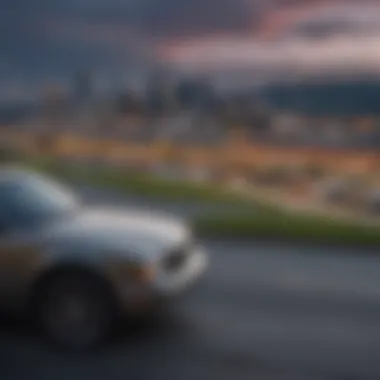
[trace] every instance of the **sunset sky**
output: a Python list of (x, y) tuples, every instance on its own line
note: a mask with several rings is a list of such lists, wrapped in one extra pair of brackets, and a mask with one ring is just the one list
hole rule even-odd
[(321, 3), (273, 9), (267, 12), (252, 30), (237, 34), (225, 34), (204, 36), (175, 41), (169, 44), (161, 46), (159, 52), (160, 56), (164, 61), (173, 62), (187, 69), (200, 70), (219, 68), (247, 68), (251, 67), (257, 70), (261, 67), (267, 70), (271, 68), (275, 71), (288, 66), (303, 72), (321, 72), (345, 69), (350, 70), (377, 71), (380, 66), (380, 6), (372, 3), (366, 4)]
[(33, 0), (2, 0), (0, 7), (0, 79), (1, 89), (13, 88), (13, 93), (22, 92), (22, 83), (38, 83), (48, 80), (65, 80), (78, 69), (88, 68), (116, 81), (121, 74), (140, 73), (157, 62), (192, 71), (232, 70), (253, 69), (259, 73), (264, 69), (267, 73), (290, 70), (303, 72), (336, 70), (342, 67), (354, 70), (376, 70), (380, 63), (380, 50), (377, 41), (380, 36), (380, 6), (377, 1), (271, 0)]

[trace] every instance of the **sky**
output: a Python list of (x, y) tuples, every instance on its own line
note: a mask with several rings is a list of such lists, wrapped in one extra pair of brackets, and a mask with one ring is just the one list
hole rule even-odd
[(1, 0), (0, 8), (0, 99), (10, 92), (15, 97), (25, 94), (49, 81), (64, 82), (79, 70), (91, 70), (97, 74), (101, 83), (120, 83), (143, 76), (153, 65), (161, 64), (192, 72), (240, 72), (253, 71), (262, 76), (282, 75), (286, 72), (292, 73), (327, 72), (344, 69), (353, 70), (376, 71), (380, 60), (380, 49), (376, 41), (380, 35), (380, 6), (374, 1), (272, 0)]
[(233, 68), (240, 70), (252, 69), (260, 73), (270, 73), (282, 75), (286, 73), (318, 75), (336, 72), (360, 72), (379, 73), (380, 63), (380, 4), (360, 2), (352, 4), (346, 3), (317, 2), (310, 4), (274, 8), (265, 14), (251, 31), (238, 35), (220, 35), (196, 37), (162, 46), (160, 53), (163, 60), (174, 63), (188, 70), (225, 70)]

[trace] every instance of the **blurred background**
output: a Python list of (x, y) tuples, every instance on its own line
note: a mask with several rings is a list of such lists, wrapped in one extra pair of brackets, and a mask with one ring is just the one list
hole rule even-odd
[(30, 5), (20, 1), (6, 1), (1, 5), (0, 120), (3, 141), (16, 140), (24, 149), (41, 150), (41, 140), (50, 153), (65, 159), (96, 160), (172, 176), (181, 174), (199, 180), (231, 182), (273, 195), (277, 201), (282, 197), (298, 206), (319, 208), (332, 204), (342, 212), (361, 213), (373, 217), (380, 209), (380, 190), (377, 178), (380, 162), (377, 152), (380, 142), (379, 107), (380, 83), (378, 39), (380, 35), (380, 5), (377, 1), (193, 0), (84, 0), (78, 1), (56, 0), (49, 2), (37, 0)]

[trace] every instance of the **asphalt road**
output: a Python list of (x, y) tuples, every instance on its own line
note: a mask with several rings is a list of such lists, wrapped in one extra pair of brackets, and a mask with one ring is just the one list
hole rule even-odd
[[(245, 379), (307, 380), (312, 379), (337, 380), (358, 379), (380, 379), (380, 291), (379, 278), (380, 258), (359, 252), (307, 247), (294, 247), (268, 243), (240, 243), (208, 241), (204, 243), (212, 255), (211, 267), (201, 286), (192, 294), (162, 316), (134, 330), (126, 329), (98, 355), (84, 358), (67, 358), (51, 350), (34, 336), (33, 332), (17, 324), (5, 322), (0, 325), (0, 379), (52, 379), (57, 380), (94, 379), (143, 379), (204, 380)], [(114, 203), (104, 194), (92, 192), (92, 202), (100, 201)]]

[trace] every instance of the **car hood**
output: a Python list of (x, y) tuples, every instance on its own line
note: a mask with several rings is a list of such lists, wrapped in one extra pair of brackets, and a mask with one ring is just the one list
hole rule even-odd
[(50, 241), (58, 244), (60, 248), (66, 248), (72, 252), (84, 252), (91, 255), (95, 252), (132, 256), (138, 258), (154, 260), (168, 250), (186, 242), (190, 237), (190, 230), (186, 223), (169, 216), (133, 211), (122, 212), (117, 210), (103, 209), (83, 209), (82, 211), (69, 218), (60, 221), (50, 226), (45, 230), (44, 237)]

